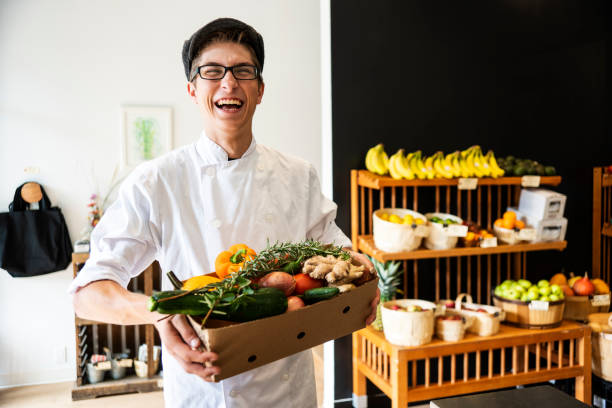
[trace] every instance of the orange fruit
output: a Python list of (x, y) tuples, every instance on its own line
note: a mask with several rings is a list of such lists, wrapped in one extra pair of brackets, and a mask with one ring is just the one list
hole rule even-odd
[(515, 220), (507, 218), (502, 219), (502, 223), (501, 227), (504, 228), (508, 229), (512, 229), (514, 228)]
[(525, 228), (525, 224), (524, 222), (520, 220), (516, 220), (514, 223), (514, 226), (519, 229), (521, 229)]
[(516, 214), (512, 211), (506, 211), (503, 215), (502, 219), (503, 218), (505, 220), (510, 220), (514, 222), (516, 219)]
[(503, 228), (502, 223), (503, 223), (503, 219), (500, 218), (496, 220), (495, 219), (494, 226), (499, 228)]

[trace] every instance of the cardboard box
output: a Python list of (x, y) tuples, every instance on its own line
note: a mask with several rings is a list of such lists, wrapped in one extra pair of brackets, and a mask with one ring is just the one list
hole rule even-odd
[(536, 237), (532, 242), (541, 242), (564, 241), (568, 222), (567, 218), (564, 217), (548, 219), (539, 219), (522, 212), (518, 209), (508, 206), (507, 211), (515, 212), (517, 219), (523, 221), (527, 226), (536, 229)]
[(520, 196), (518, 210), (529, 218), (535, 220), (539, 220), (561, 218), (564, 213), (565, 204), (566, 200), (566, 196), (560, 193), (549, 190), (541, 189), (522, 189)]
[(297, 310), (279, 315), (244, 323), (235, 323), (209, 320), (206, 328), (202, 330), (198, 321), (190, 316), (188, 318), (206, 348), (217, 353), (220, 357), (215, 364), (221, 368), (221, 373), (213, 379), (216, 382), (313, 347), (328, 341), (342, 337), (365, 327), (365, 320), (370, 313), (370, 302), (375, 297), (378, 279), (376, 277), (351, 291), (337, 295), (333, 298), (313, 304)]

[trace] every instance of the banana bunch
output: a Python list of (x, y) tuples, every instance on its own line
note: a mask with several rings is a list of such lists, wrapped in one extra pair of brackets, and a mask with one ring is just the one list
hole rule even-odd
[(382, 143), (381, 143), (369, 149), (367, 153), (365, 162), (367, 170), (373, 173), (380, 175), (385, 175), (389, 170), (389, 159), (385, 151)]
[(504, 175), (504, 170), (498, 165), (492, 149), (488, 151), (486, 155), (482, 154), (481, 146), (475, 145), (465, 150), (452, 152), (445, 155), (441, 150), (428, 157), (423, 155), (421, 150), (406, 154), (404, 149), (400, 149), (389, 158), (380, 143), (368, 150), (366, 157), (366, 168), (375, 174), (384, 175), (388, 172), (393, 179), (406, 179), (410, 180), (417, 179), (427, 179), (442, 178), (449, 179), (461, 177), (466, 178), (476, 177), (480, 178), (485, 177), (497, 178)]

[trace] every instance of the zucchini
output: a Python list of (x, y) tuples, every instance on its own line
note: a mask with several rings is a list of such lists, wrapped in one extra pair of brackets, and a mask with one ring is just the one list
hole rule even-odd
[[(246, 295), (236, 304), (217, 307), (213, 310), (223, 312), (219, 314), (213, 312), (212, 316), (217, 319), (239, 322), (249, 321), (284, 313), (287, 308), (287, 299), (281, 290), (274, 288), (260, 288), (250, 295)], [(186, 314), (195, 316), (206, 315), (209, 310), (201, 295), (195, 293), (191, 293), (177, 298), (159, 302), (160, 300), (188, 292), (181, 290), (169, 291), (159, 292), (151, 296), (148, 301), (148, 309), (151, 311), (156, 311), (163, 314)]]
[(321, 287), (319, 288), (315, 288), (306, 290), (302, 296), (304, 301), (307, 303), (313, 303), (324, 300), (329, 299), (335, 296), (339, 293), (339, 289), (336, 287)]

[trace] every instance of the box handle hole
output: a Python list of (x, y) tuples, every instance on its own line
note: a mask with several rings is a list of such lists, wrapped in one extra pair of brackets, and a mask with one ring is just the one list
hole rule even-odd
[(345, 314), (349, 312), (350, 308), (350, 306), (346, 306), (343, 310), (342, 313)]
[(301, 332), (297, 335), (297, 339), (301, 339), (305, 337), (305, 332)]
[(255, 361), (257, 357), (255, 356), (257, 355), (252, 355), (248, 357), (248, 362), (251, 363)]

